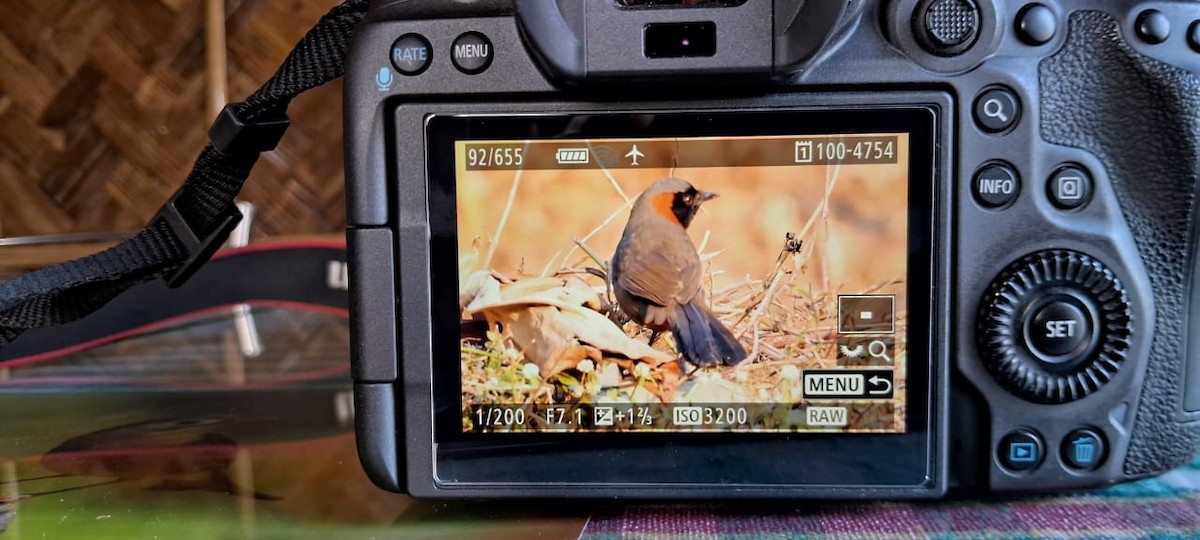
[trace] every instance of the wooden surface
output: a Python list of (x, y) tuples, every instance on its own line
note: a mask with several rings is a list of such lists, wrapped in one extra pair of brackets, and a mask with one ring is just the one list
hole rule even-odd
[[(205, 141), (209, 123), (204, 0), (0, 0), (0, 237), (78, 232), (119, 231), (139, 228), (180, 185)], [(261, 159), (242, 196), (259, 206), (253, 236), (340, 232), (344, 226), (340, 85), (335, 84), (300, 98), (291, 107), (293, 126), (279, 149)], [(228, 40), (228, 96), (240, 100), (271, 75), (293, 45), (336, 0), (230, 0), (225, 5)]]

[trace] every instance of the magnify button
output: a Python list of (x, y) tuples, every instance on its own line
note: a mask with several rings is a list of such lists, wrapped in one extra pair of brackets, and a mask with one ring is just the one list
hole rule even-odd
[(893, 361), (889, 354), (888, 345), (884, 340), (874, 340), (869, 343), (868, 350), (869, 355), (874, 358), (883, 360), (889, 363)]
[(976, 99), (973, 107), (975, 119), (981, 130), (991, 133), (999, 133), (1009, 130), (1018, 120), (1021, 112), (1020, 101), (1014, 92), (1007, 88), (1001, 87), (993, 87), (980, 94)]

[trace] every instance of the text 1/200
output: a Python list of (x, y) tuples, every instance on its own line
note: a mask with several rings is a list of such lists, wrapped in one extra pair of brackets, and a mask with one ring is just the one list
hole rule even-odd
[(498, 407), (477, 407), (474, 412), (473, 419), (477, 428), (512, 427), (524, 426), (526, 422), (526, 413), (524, 409), (520, 408)]

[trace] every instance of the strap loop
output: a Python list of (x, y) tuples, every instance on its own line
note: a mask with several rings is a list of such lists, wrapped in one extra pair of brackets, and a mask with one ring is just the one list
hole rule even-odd
[(260, 154), (275, 148), (289, 125), (285, 110), (294, 97), (342, 76), (352, 32), (368, 11), (369, 0), (344, 0), (320, 20), (293, 49), (274, 76), (242, 103), (227, 106), (210, 129), (211, 147), (204, 148), (180, 191), (163, 207), (146, 228), (129, 239), (109, 249), (73, 261), (31, 272), (10, 281), (0, 281), (0, 348), (14, 340), (25, 331), (69, 323), (96, 310), (130, 287), (162, 276), (172, 288), (183, 283), (218, 250), (242, 216), (233, 203)]
[(209, 138), (215, 150), (224, 155), (229, 156), (264, 153), (274, 150), (282, 139), (290, 124), (290, 120), (283, 110), (274, 115), (267, 115), (247, 121), (242, 118), (239, 112), (243, 107), (243, 103), (233, 103), (225, 106), (209, 130)]
[(181, 192), (177, 192), (159, 211), (150, 223), (162, 222), (168, 227), (185, 250), (186, 258), (182, 264), (163, 276), (168, 287), (177, 288), (185, 282), (208, 261), (223, 244), (244, 217), (235, 205), (230, 205), (228, 209), (215, 220), (215, 227), (210, 234), (202, 238), (196, 228), (189, 224), (179, 211), (176, 203)]

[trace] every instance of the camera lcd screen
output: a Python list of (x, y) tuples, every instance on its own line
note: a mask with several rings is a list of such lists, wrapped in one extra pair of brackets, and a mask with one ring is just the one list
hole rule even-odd
[(910, 134), (902, 131), (841, 134), (494, 139), (455, 139), (453, 198), (456, 210), (461, 426), (462, 433), (718, 432), (905, 433), (907, 407), (910, 234)]

